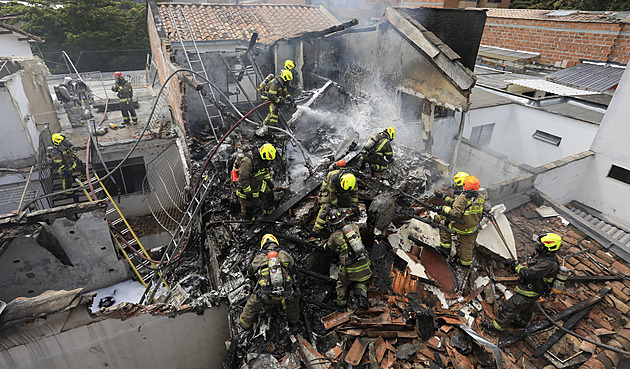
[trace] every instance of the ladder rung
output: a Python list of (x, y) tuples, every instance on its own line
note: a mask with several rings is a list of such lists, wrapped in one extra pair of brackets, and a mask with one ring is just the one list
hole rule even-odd
[(129, 241), (128, 240), (128, 244), (133, 245), (137, 244), (137, 242), (135, 238), (133, 239)]
[(120, 232), (121, 234), (122, 235), (123, 235), (129, 232), (129, 230), (130, 229), (126, 228), (124, 229)]
[(122, 218), (117, 218), (119, 219), (116, 219), (112, 221), (111, 222), (112, 225), (116, 225), (121, 223), (122, 222), (123, 222)]
[(117, 210), (113, 207), (106, 210), (106, 215), (108, 215), (116, 211)]

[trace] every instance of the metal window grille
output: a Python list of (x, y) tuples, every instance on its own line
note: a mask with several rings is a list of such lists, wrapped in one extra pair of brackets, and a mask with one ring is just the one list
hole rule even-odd
[(482, 146), (488, 146), (495, 124), (491, 123), (492, 124), (488, 124), (477, 126), (472, 128), (471, 133), (470, 140)]

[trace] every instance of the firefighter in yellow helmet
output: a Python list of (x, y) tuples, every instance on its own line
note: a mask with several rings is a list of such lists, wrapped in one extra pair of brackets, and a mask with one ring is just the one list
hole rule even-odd
[(367, 250), (365, 248), (361, 238), (359, 228), (356, 224), (344, 222), (346, 216), (345, 212), (338, 209), (331, 209), (328, 215), (328, 222), (334, 230), (323, 248), (339, 255), (339, 274), (336, 286), (337, 298), (337, 304), (341, 307), (346, 307), (348, 300), (348, 291), (351, 286), (359, 308), (367, 308), (367, 281), (371, 278), (372, 274), (370, 267), (371, 263)]
[(457, 196), (462, 193), (463, 189), (464, 180), (470, 175), (468, 173), (461, 171), (455, 174), (453, 178), (453, 183), (451, 184), (450, 189), (452, 192), (452, 196), (443, 192), (438, 189), (434, 189), (434, 196), (441, 199), (444, 199), (444, 202), (448, 205), (452, 205), (452, 204)]
[[(458, 252), (461, 265), (467, 267), (471, 265), (473, 257), (473, 250), (484, 208), (485, 197), (479, 195), (480, 185), (478, 179), (474, 176), (470, 175), (465, 178), (462, 188), (463, 192), (454, 199), (452, 207), (447, 205), (435, 207), (437, 211), (446, 214), (463, 221), (463, 224), (452, 222), (439, 214), (432, 219), (437, 222), (442, 221), (448, 223), (448, 227), (455, 231), (459, 239), (459, 248)], [(441, 229), (440, 234), (440, 245), (444, 252), (450, 255), (452, 242), (452, 234)]]
[(286, 314), (289, 326), (295, 326), (299, 318), (299, 299), (294, 290), (292, 273), (295, 263), (293, 257), (287, 252), (280, 248), (277, 238), (271, 234), (265, 234), (262, 239), (260, 249), (247, 269), (247, 276), (256, 280), (256, 285), (240, 316), (239, 322), (242, 328), (249, 329), (256, 319), (260, 311), (267, 307), (281, 305)]
[(320, 207), (312, 232), (314, 236), (320, 236), (326, 226), (328, 213), (331, 207), (352, 207), (354, 213), (359, 213), (358, 202), (358, 190), (356, 177), (345, 168), (332, 170), (328, 173), (320, 188), (318, 196)]
[(74, 182), (73, 172), (80, 172), (82, 180), (86, 180), (85, 169), (85, 165), (77, 156), (75, 152), (75, 147), (69, 142), (65, 136), (59, 133), (56, 133), (52, 135), (53, 148), (50, 154), (52, 161), (52, 167), (58, 171), (62, 182), (62, 188), (66, 190), (71, 188)]
[(288, 90), (291, 82), (293, 79), (293, 73), (286, 69), (281, 71), (280, 75), (272, 79), (265, 86), (261, 96), (262, 100), (268, 100), (272, 102), (269, 106), (269, 112), (262, 124), (276, 126), (278, 125), (278, 105), (283, 102), (287, 102), (292, 105), (295, 105)]
[(256, 202), (260, 200), (264, 215), (271, 214), (275, 209), (275, 201), (273, 191), (274, 185), (271, 179), (269, 168), (272, 162), (276, 157), (277, 153), (275, 147), (269, 143), (264, 143), (258, 150), (254, 150), (246, 153), (240, 161), (239, 167), (237, 193), (241, 207), (241, 211), (244, 219), (249, 220), (254, 219), (254, 211)]
[(388, 127), (381, 132), (375, 133), (370, 136), (364, 145), (361, 153), (360, 160), (363, 163), (369, 163), (372, 174), (377, 177), (381, 177), (381, 172), (387, 169), (389, 164), (393, 161), (393, 152), (391, 144), (395, 136), (395, 129), (392, 127)]
[(293, 61), (288, 59), (284, 61), (284, 69), (289, 71), (295, 67), (295, 65)]
[(487, 330), (504, 331), (511, 325), (521, 328), (525, 327), (531, 319), (537, 299), (542, 295), (550, 292), (559, 269), (557, 254), (562, 242), (561, 236), (553, 233), (546, 233), (538, 236), (534, 255), (524, 264), (508, 258), (504, 263), (508, 269), (516, 272), (519, 278), (513, 295), (504, 305), (494, 321), (490, 322), (482, 322), (481, 326)]

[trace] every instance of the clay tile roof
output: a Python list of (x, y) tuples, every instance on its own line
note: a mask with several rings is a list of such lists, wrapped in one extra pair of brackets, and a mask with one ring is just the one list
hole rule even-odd
[(602, 23), (618, 23), (619, 20), (603, 13), (596, 13), (576, 11), (559, 11), (532, 9), (502, 9), (494, 8), (487, 11), (487, 16), (497, 18), (527, 19), (566, 22), (579, 22)]
[(22, 35), (29, 39), (29, 41), (37, 42), (39, 43), (44, 42), (44, 40), (38, 37), (24, 31), (18, 28), (2, 22), (0, 22), (0, 28), (4, 28), (5, 29)]
[(258, 43), (271, 44), (280, 39), (287, 39), (295, 37), (307, 32), (319, 31), (337, 25), (341, 23), (326, 11), (317, 6), (255, 4), (249, 5), (215, 4), (159, 3), (158, 7), (165, 31), (171, 41), (180, 41), (171, 18), (171, 13), (178, 26), (181, 38), (185, 40), (191, 40), (182, 12), (188, 21), (194, 37), (196, 41), (238, 40), (248, 41), (254, 31), (259, 34)]

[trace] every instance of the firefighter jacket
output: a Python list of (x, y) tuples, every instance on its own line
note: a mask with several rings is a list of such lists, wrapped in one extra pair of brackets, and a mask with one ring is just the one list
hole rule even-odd
[[(257, 296), (261, 294), (271, 298), (276, 298), (280, 299), (288, 297), (293, 294), (293, 280), (291, 274), (295, 264), (293, 257), (287, 252), (278, 248), (261, 250), (254, 258), (247, 271), (247, 276), (251, 278), (255, 278), (257, 282), (254, 292)], [(269, 280), (270, 272), (268, 262), (267, 253), (272, 250), (277, 251), (279, 260), (283, 269), (284, 279), (283, 287), (281, 293), (276, 293), (276, 291), (272, 290), (271, 282)]]
[(392, 159), (393, 153), (389, 138), (386, 132), (379, 132), (371, 135), (366, 142), (363, 148), (366, 152), (369, 159), (370, 155), (378, 155), (379, 157), (387, 159), (388, 161)]
[(358, 204), (358, 189), (356, 185), (354, 189), (347, 191), (343, 190), (340, 185), (340, 176), (346, 173), (344, 170), (333, 170), (328, 173), (326, 178), (322, 183), (319, 193), (319, 201), (320, 205), (331, 205), (337, 207), (349, 207)]
[(127, 102), (132, 100), (133, 94), (133, 89), (131, 83), (123, 79), (121, 80), (117, 80), (115, 85), (112, 87), (112, 91), (116, 92), (120, 102)]
[(543, 294), (546, 290), (550, 288), (555, 278), (559, 268), (559, 262), (555, 252), (543, 250), (538, 252), (531, 257), (529, 261), (524, 264), (519, 263), (515, 267), (515, 271), (518, 273), (519, 279), (514, 292), (527, 297), (537, 297)]
[(475, 196), (468, 198), (464, 192), (463, 194), (458, 195), (454, 201), (452, 207), (447, 206), (443, 207), (443, 212), (456, 218), (463, 220), (464, 224), (452, 222), (448, 227), (460, 234), (471, 234), (477, 231), (482, 217), (485, 199), (481, 196)]
[[(349, 244), (350, 242), (341, 229), (339, 229), (332, 233), (325, 245), (325, 249), (326, 249), (339, 254), (339, 263), (340, 273), (347, 273), (349, 280), (356, 282), (363, 282), (369, 279), (372, 274), (370, 267), (371, 267), (371, 261), (365, 249), (361, 254), (357, 255)], [(349, 224), (354, 230), (354, 232), (358, 238), (359, 232), (359, 227), (355, 224)]]
[(75, 169), (79, 160), (74, 151), (74, 146), (70, 145), (65, 145), (55, 145), (51, 153), (51, 157), (53, 162), (53, 167), (58, 170), (67, 170), (71, 171)]
[(275, 103), (279, 103), (283, 99), (288, 99), (291, 97), (288, 91), (288, 84), (283, 81), (280, 76), (279, 76), (272, 79), (265, 87), (264, 91), (261, 95), (262, 99), (270, 100)]
[(261, 191), (264, 192), (271, 181), (271, 177), (268, 168), (271, 164), (271, 160), (263, 160), (260, 156), (259, 151), (245, 153), (247, 154), (241, 159), (239, 174), (238, 187), (237, 195), (244, 199), (248, 197), (258, 198)]

